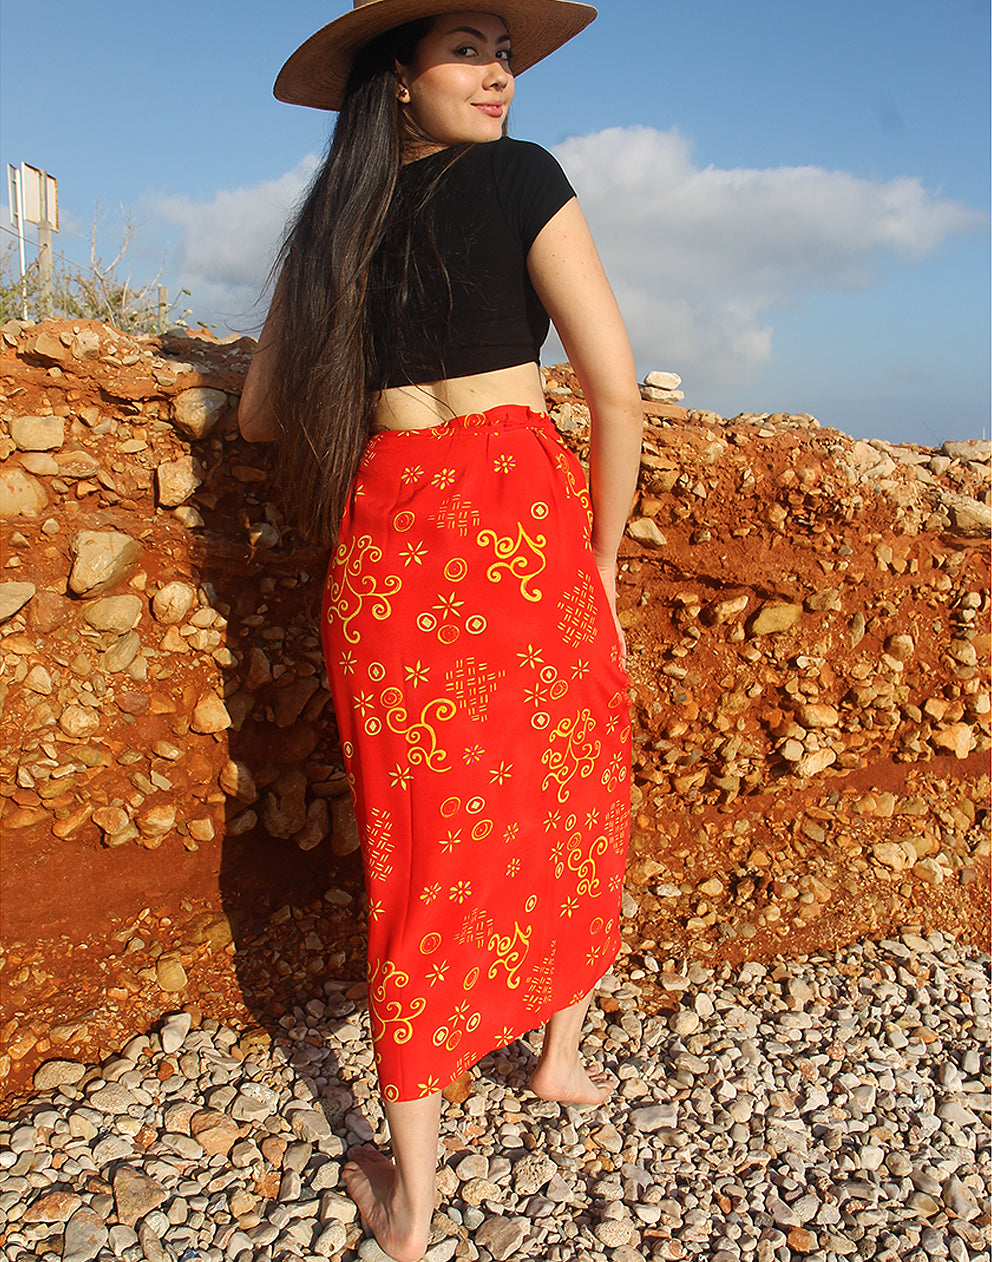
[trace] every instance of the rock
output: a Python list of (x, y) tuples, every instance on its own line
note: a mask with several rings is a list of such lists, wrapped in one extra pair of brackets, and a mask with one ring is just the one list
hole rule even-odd
[(64, 622), (68, 614), (68, 601), (57, 592), (41, 589), (31, 600), (27, 609), (27, 617), (29, 624), (33, 630), (43, 634), (53, 630)]
[(228, 395), (221, 391), (205, 387), (194, 387), (178, 393), (173, 400), (173, 422), (176, 428), (188, 438), (195, 440), (205, 437), (212, 431), (229, 406)]
[(915, 643), (912, 636), (906, 633), (889, 636), (885, 642), (885, 651), (889, 656), (898, 661), (905, 662), (912, 659), (915, 648)]
[(220, 1111), (209, 1109), (205, 1109), (194, 1114), (190, 1121), (190, 1133), (199, 1143), (207, 1155), (227, 1155), (233, 1145), (241, 1136), (241, 1129), (235, 1121)]
[(968, 723), (959, 722), (950, 725), (934, 733), (931, 737), (931, 743), (938, 748), (950, 750), (960, 760), (966, 759), (973, 746), (974, 736), (973, 729)]
[(969, 536), (987, 537), (992, 527), (992, 507), (974, 498), (942, 490), (941, 501), (948, 510), (953, 525), (957, 532)]
[(330, 809), (325, 799), (315, 798), (308, 804), (304, 826), (293, 837), (294, 842), (303, 851), (312, 850), (330, 835), (332, 826)]
[(970, 1221), (978, 1216), (981, 1210), (975, 1196), (965, 1184), (955, 1175), (951, 1175), (943, 1186), (941, 1197), (945, 1208), (955, 1218)]
[(332, 805), (333, 828), (332, 843), (332, 852), (337, 857), (343, 857), (358, 850), (361, 844), (360, 834), (350, 794), (344, 794), (334, 799)]
[(96, 809), (92, 815), (92, 820), (102, 831), (108, 844), (112, 846), (118, 845), (137, 836), (137, 829), (134, 825), (127, 811), (120, 807), (110, 806)]
[(89, 1262), (104, 1248), (108, 1239), (108, 1229), (103, 1219), (93, 1209), (84, 1206), (75, 1211), (66, 1224), (62, 1252), (62, 1262)]
[(723, 625), (740, 614), (746, 609), (749, 602), (749, 596), (745, 593), (734, 597), (725, 598), (712, 602), (705, 607), (702, 613), (702, 620), (709, 625)]
[(630, 522), (627, 527), (627, 533), (639, 542), (649, 547), (661, 548), (667, 545), (667, 540), (651, 518), (643, 517)]
[(181, 581), (173, 580), (158, 590), (152, 600), (152, 612), (156, 621), (164, 625), (175, 625), (181, 623), (187, 616), (196, 603), (196, 589), (189, 584)]
[(136, 823), (141, 836), (147, 840), (157, 841), (168, 835), (174, 829), (177, 813), (176, 805), (162, 803), (151, 807), (143, 811), (137, 816)]
[(682, 383), (681, 377), (673, 372), (653, 370), (646, 375), (644, 379), (645, 385), (668, 391), (676, 391)]
[(101, 655), (99, 662), (101, 669), (111, 673), (116, 673), (127, 669), (133, 662), (141, 648), (141, 639), (137, 632), (132, 631), (120, 637)]
[(163, 1203), (169, 1195), (165, 1188), (153, 1178), (123, 1163), (117, 1167), (113, 1175), (112, 1188), (118, 1220), (125, 1225), (133, 1228), (139, 1220)]
[(291, 1129), (297, 1138), (313, 1143), (317, 1143), (331, 1136), (331, 1128), (324, 1114), (315, 1110), (305, 1109), (293, 1110), (291, 1121)]
[(116, 531), (82, 531), (75, 536), (70, 545), (74, 560), (69, 579), (70, 589), (77, 595), (100, 595), (130, 575), (142, 553), (142, 545), (129, 535)]
[(28, 1206), (21, 1221), (28, 1223), (64, 1223), (82, 1206), (81, 1197), (72, 1191), (61, 1189), (42, 1195)]
[(60, 449), (63, 445), (65, 437), (65, 425), (62, 417), (52, 416), (21, 416), (10, 421), (10, 436), (21, 452), (44, 452)]
[(830, 705), (815, 703), (808, 703), (797, 706), (797, 721), (806, 729), (835, 728), (839, 722), (839, 714), (836, 708)]
[(283, 774), (275, 784), (275, 792), (267, 794), (261, 817), (264, 826), (272, 837), (289, 838), (301, 830), (306, 820), (306, 792), (307, 782), (305, 772), (294, 769)]
[(232, 719), (223, 701), (213, 692), (208, 692), (201, 696), (196, 705), (190, 722), (190, 726), (194, 732), (209, 734), (220, 732), (230, 728), (232, 724)]
[(318, 1257), (335, 1258), (341, 1257), (347, 1242), (347, 1230), (343, 1222), (331, 1221), (319, 1234), (313, 1244), (313, 1251)]
[(788, 602), (767, 602), (761, 606), (750, 621), (749, 630), (753, 636), (781, 633), (793, 627), (799, 619), (803, 611), (802, 605)]
[(520, 1217), (509, 1217), (495, 1216), (485, 1220), (477, 1230), (474, 1237), (474, 1243), (478, 1247), (487, 1249), (496, 1262), (503, 1262), (520, 1249), (527, 1235), (529, 1225), (527, 1219)]
[(0, 469), (0, 516), (8, 518), (19, 516), (32, 517), (38, 515), (47, 508), (49, 501), (43, 485), (33, 476), (17, 467), (8, 469)]
[(42, 1063), (35, 1072), (32, 1082), (37, 1091), (45, 1091), (52, 1090), (64, 1085), (75, 1085), (86, 1074), (86, 1066), (72, 1060), (64, 1060), (54, 1059)]
[(164, 462), (158, 466), (156, 472), (158, 503), (164, 507), (177, 507), (192, 495), (202, 483), (202, 471), (197, 461), (191, 456), (186, 456), (177, 460)]
[(147, 1220), (141, 1222), (137, 1229), (138, 1241), (145, 1262), (172, 1262), (171, 1256), (164, 1246), (158, 1234)]
[(548, 1184), (558, 1171), (558, 1167), (552, 1159), (545, 1154), (533, 1153), (516, 1162), (513, 1168), (513, 1181), (514, 1189), (518, 1196), (527, 1196), (532, 1195)]
[(132, 630), (138, 624), (143, 608), (143, 601), (136, 595), (127, 594), (97, 599), (88, 603), (82, 609), (83, 620), (91, 627), (99, 631), (109, 631), (123, 634)]
[(797, 775), (807, 778), (819, 774), (835, 763), (837, 759), (836, 753), (832, 749), (826, 748), (806, 754), (794, 764), (794, 770)]
[(254, 803), (258, 798), (258, 792), (251, 771), (246, 763), (232, 760), (228, 760), (220, 772), (218, 779), (221, 788), (225, 794), (247, 804)]
[(100, 727), (100, 716), (95, 710), (74, 706), (68, 706), (62, 713), (59, 719), (59, 726), (66, 735), (76, 739), (84, 739), (94, 734)]
[(989, 463), (992, 450), (992, 441), (985, 439), (980, 440), (975, 439), (971, 440), (945, 441), (941, 449), (944, 455), (953, 459), (983, 463)]
[(163, 955), (156, 961), (156, 980), (161, 989), (168, 992), (178, 992), (184, 990), (188, 983), (188, 979), (185, 969), (176, 955)]
[(594, 1236), (604, 1245), (610, 1248), (614, 1248), (625, 1245), (629, 1242), (633, 1229), (633, 1225), (628, 1219), (606, 1219), (599, 1223), (594, 1230)]
[(632, 1110), (630, 1114), (630, 1121), (636, 1132), (644, 1133), (652, 1133), (664, 1127), (673, 1127), (677, 1125), (677, 1108), (671, 1104), (657, 1104)]
[(25, 582), (10, 581), (0, 583), (0, 622), (7, 621), (34, 597), (37, 589), (33, 583)]

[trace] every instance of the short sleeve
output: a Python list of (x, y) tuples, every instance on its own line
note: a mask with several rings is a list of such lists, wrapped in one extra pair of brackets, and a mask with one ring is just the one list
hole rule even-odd
[(500, 207), (513, 233), (521, 243), (526, 254), (542, 229), (575, 194), (559, 163), (553, 156), (537, 144), (505, 138), (493, 144), (493, 176)]

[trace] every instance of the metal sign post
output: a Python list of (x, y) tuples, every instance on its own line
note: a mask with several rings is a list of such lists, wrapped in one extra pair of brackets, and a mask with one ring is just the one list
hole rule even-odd
[(17, 167), (12, 164), (7, 164), (8, 188), (8, 205), (17, 232), (22, 296), (22, 317), (27, 320), (27, 300), (25, 250), (23, 225), (24, 221), (22, 192), (20, 174)]
[(20, 252), (24, 319), (27, 318), (23, 233), (23, 222), (35, 223), (38, 227), (38, 246), (41, 313), (43, 317), (51, 316), (53, 309), (53, 283), (52, 232), (58, 232), (58, 211), (57, 180), (45, 171), (22, 162), (19, 172), (8, 164), (8, 184), (10, 188), (16, 187), (17, 216)]

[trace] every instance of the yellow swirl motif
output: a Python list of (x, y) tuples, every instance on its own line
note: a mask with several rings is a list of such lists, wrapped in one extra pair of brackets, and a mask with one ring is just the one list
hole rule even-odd
[(548, 747), (542, 756), (542, 764), (548, 767), (548, 771), (542, 783), (542, 791), (555, 781), (558, 785), (557, 798), (563, 804), (571, 794), (567, 784), (577, 774), (582, 778), (588, 777), (592, 772), (601, 748), (601, 741), (592, 739), (595, 723), (589, 709), (584, 709), (572, 718), (563, 718), (551, 732)]
[(590, 528), (593, 521), (589, 492), (584, 480), (576, 474), (575, 467), (569, 453), (563, 449), (556, 454), (555, 459), (559, 471), (563, 474), (566, 485), (573, 497), (580, 501), (586, 512)]
[(367, 563), (375, 564), (382, 560), (382, 549), (373, 543), (370, 535), (363, 535), (352, 540), (350, 545), (342, 543), (337, 551), (333, 573), (328, 619), (338, 618), (342, 624), (343, 635), (349, 643), (357, 643), (361, 638), (360, 632), (349, 625), (361, 612), (366, 601), (372, 601), (371, 614), (377, 620), (382, 621), (389, 617), (392, 611), (389, 597), (394, 596), (402, 586), (402, 580), (396, 575), (385, 576), (380, 582), (373, 573), (363, 573)]
[(415, 721), (410, 722), (407, 709), (402, 703), (396, 704), (387, 710), (385, 720), (391, 732), (404, 736), (408, 746), (408, 756), (410, 764), (425, 764), (430, 770), (439, 772), (450, 770), (450, 765), (443, 765), (447, 757), (446, 751), (439, 749), (436, 729), (431, 721), (440, 722), (450, 720), (457, 712), (457, 706), (449, 698), (438, 698), (426, 704)]
[(406, 1044), (413, 1036), (413, 1021), (421, 1015), (426, 1007), (427, 1001), (422, 995), (413, 1000), (405, 1016), (402, 1001), (398, 999), (387, 999), (387, 992), (391, 984), (394, 989), (402, 989), (409, 984), (409, 974), (401, 971), (392, 960), (376, 961), (369, 978), (369, 1002), (373, 1038), (377, 1041), (383, 1038), (388, 1027), (393, 1026), (392, 1039), (396, 1044)]
[(603, 835), (596, 837), (591, 843), (588, 855), (583, 856), (581, 844), (582, 832), (576, 832), (569, 839), (569, 847), (567, 859), (569, 870), (577, 875), (576, 892), (579, 896), (597, 897), (602, 891), (597, 871), (597, 858), (605, 854), (609, 848), (609, 839)]
[(502, 936), (495, 934), (491, 937), (487, 945), (488, 950), (495, 953), (496, 957), (488, 972), (489, 979), (493, 981), (500, 966), (507, 970), (507, 989), (514, 990), (520, 986), (519, 971), (529, 948), (532, 926), (528, 925), (525, 930), (515, 921), (513, 935)]
[(478, 534), (476, 542), (481, 547), (493, 546), (497, 559), (487, 568), (487, 578), (494, 583), (502, 579), (501, 570), (507, 570), (520, 584), (521, 595), (530, 602), (538, 602), (542, 597), (542, 592), (529, 586), (530, 582), (547, 566), (544, 551), (548, 543), (545, 535), (535, 535), (533, 539), (524, 531), (522, 523), (518, 523), (517, 537), (507, 536), (501, 537), (491, 530), (483, 530)]

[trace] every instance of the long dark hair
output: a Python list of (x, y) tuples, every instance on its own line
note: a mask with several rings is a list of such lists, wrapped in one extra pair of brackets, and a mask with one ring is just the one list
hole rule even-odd
[[(387, 228), (402, 156), (401, 123), (396, 91), (395, 63), (412, 64), (418, 43), (432, 30), (433, 17), (400, 26), (373, 41), (357, 56), (326, 157), (288, 231), (275, 269), (279, 274), (274, 301), (280, 310), (269, 399), (279, 428), (276, 474), (287, 516), (305, 538), (319, 542), (333, 542), (348, 491), (369, 435), (380, 384), (374, 348), (381, 338), (382, 304), (369, 296), (383, 287), (376, 273), (387, 231), (390, 237), (389, 254), (396, 260), (395, 232)], [(409, 268), (410, 236), (400, 250), (403, 276)]]

